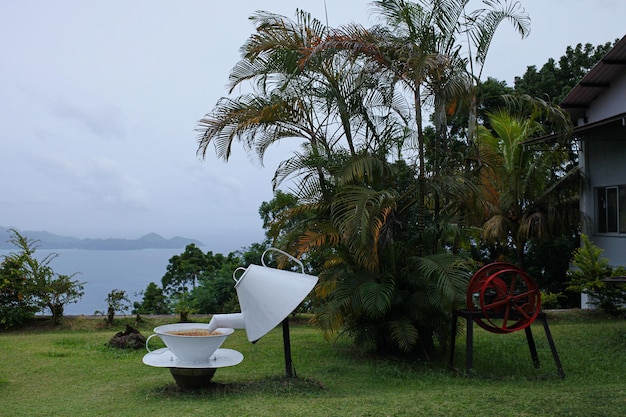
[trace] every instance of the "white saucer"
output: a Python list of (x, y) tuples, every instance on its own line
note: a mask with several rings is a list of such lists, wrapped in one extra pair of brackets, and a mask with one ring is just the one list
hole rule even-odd
[(230, 349), (217, 349), (207, 362), (187, 362), (181, 361), (167, 348), (161, 348), (148, 353), (143, 358), (143, 363), (150, 366), (172, 368), (195, 368), (199, 369), (210, 368), (217, 368), (231, 366), (239, 364), (243, 360), (243, 356), (240, 352)]

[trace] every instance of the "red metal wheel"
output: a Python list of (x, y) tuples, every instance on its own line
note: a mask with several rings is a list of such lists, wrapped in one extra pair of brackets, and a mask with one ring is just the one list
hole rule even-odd
[(480, 268), (472, 277), (469, 283), (466, 299), (468, 309), (472, 311), (480, 307), (478, 301), (479, 292), (483, 285), (485, 280), (500, 270), (518, 268), (514, 265), (506, 262), (493, 262), (495, 263), (488, 264)]
[[(488, 278), (499, 271), (507, 269), (513, 269), (518, 268), (514, 265), (506, 262), (495, 262), (483, 266), (473, 275), (468, 285), (468, 289), (466, 295), (466, 302), (468, 310), (472, 312), (482, 311), (480, 300), (480, 292)], [(480, 318), (475, 318), (474, 321), (481, 327), (489, 331), (495, 330), (491, 323), (484, 321)]]
[(479, 303), (486, 321), (479, 323), (484, 328), (495, 333), (508, 333), (523, 329), (531, 325), (537, 317), (540, 311), (540, 290), (534, 280), (523, 271), (517, 267), (499, 270), (485, 279), (479, 293)]

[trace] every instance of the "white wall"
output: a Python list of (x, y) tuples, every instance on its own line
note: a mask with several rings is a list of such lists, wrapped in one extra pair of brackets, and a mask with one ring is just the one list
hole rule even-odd
[(617, 79), (612, 82), (610, 89), (606, 91), (591, 103), (589, 110), (586, 113), (588, 123), (599, 121), (615, 115), (626, 112), (626, 74), (623, 74), (622, 77)]
[[(595, 245), (604, 250), (602, 256), (606, 258), (611, 266), (626, 266), (626, 234), (594, 234), (595, 208), (594, 187), (608, 186), (626, 184), (626, 136), (622, 138), (609, 140), (594, 139), (583, 142), (579, 156), (579, 166), (585, 176), (585, 189), (580, 201), (580, 208), (587, 217), (588, 223), (584, 225), (583, 230)], [(596, 122), (626, 112), (626, 73), (613, 82), (610, 89), (593, 101), (589, 109), (586, 113), (588, 123)], [(585, 294), (581, 294), (581, 308), (593, 308)]]

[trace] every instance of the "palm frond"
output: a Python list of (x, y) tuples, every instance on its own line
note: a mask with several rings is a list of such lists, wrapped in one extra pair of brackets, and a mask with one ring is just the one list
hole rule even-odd
[(448, 253), (440, 253), (427, 256), (415, 258), (415, 263), (419, 277), (427, 283), (427, 292), (429, 304), (441, 311), (450, 310), (455, 303), (464, 295), (470, 277), (468, 261), (455, 255)]
[(483, 226), (483, 235), (487, 240), (494, 241), (507, 242), (509, 237), (510, 237), (509, 233), (511, 230), (515, 230), (515, 225), (511, 224), (511, 222), (505, 214), (498, 213), (494, 215), (485, 222)]
[(511, 22), (517, 32), (524, 38), (528, 36), (530, 32), (530, 19), (528, 15), (522, 7), (519, 1), (484, 0), (485, 4), (491, 8), (480, 9), (470, 14), (469, 19), (471, 23), (469, 27), (470, 37), (477, 49), (475, 59), (479, 63), (484, 65), (489, 47), (492, 41), (497, 28), (503, 21), (507, 20)]
[(329, 246), (331, 247), (340, 245), (341, 240), (341, 236), (336, 230), (328, 225), (321, 224), (317, 223), (315, 230), (309, 229), (299, 236), (297, 248), (300, 253), (306, 253), (312, 248), (320, 248)]
[(383, 175), (388, 168), (388, 164), (384, 161), (369, 155), (359, 155), (347, 161), (344, 171), (340, 179), (339, 185), (359, 183), (371, 183), (374, 179)]
[(393, 340), (401, 351), (405, 352), (409, 352), (418, 344), (419, 338), (419, 333), (412, 321), (404, 319), (405, 320), (392, 321), (388, 323), (390, 333)]
[(381, 232), (386, 223), (387, 217), (396, 205), (395, 196), (388, 190), (378, 191), (359, 186), (344, 186), (335, 196), (331, 206), (333, 223), (340, 232), (343, 240), (347, 242), (353, 255), (359, 264), (370, 270), (375, 270), (378, 266), (378, 243)]
[(389, 310), (395, 288), (395, 283), (391, 280), (385, 282), (369, 281), (363, 284), (359, 288), (359, 296), (362, 302), (364, 312), (371, 318), (379, 318), (384, 316)]

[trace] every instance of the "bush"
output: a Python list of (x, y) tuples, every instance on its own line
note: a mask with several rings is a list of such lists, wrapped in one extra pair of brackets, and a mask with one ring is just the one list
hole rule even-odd
[(547, 309), (555, 309), (564, 308), (562, 302), (566, 297), (561, 292), (557, 293), (547, 292), (541, 291), (541, 307)]
[(54, 272), (50, 265), (51, 261), (56, 258), (58, 254), (49, 254), (39, 261), (35, 256), (38, 241), (29, 239), (11, 228), (12, 237), (9, 241), (21, 251), (5, 256), (0, 267), (0, 323), (6, 328), (21, 324), (25, 320), (33, 317), (36, 312), (46, 308), (50, 308), (54, 324), (59, 324), (62, 317), (65, 305), (79, 300), (83, 294), (84, 283), (70, 279), (76, 274), (68, 275), (60, 275)]
[(26, 320), (33, 317), (40, 307), (34, 294), (33, 282), (28, 279), (21, 260), (16, 256), (8, 256), (4, 258), (0, 267), (0, 325), (7, 329), (20, 324)]
[(612, 315), (617, 315), (626, 302), (626, 292), (623, 285), (611, 283), (607, 283), (604, 279), (619, 275), (626, 275), (626, 269), (623, 267), (612, 268), (609, 264), (606, 258), (601, 257), (603, 250), (593, 244), (586, 235), (582, 235), (583, 246), (574, 251), (573, 257), (571, 261), (575, 268), (569, 270), (568, 275), (570, 279), (568, 290), (571, 290), (587, 294), (590, 299), (590, 303)]

